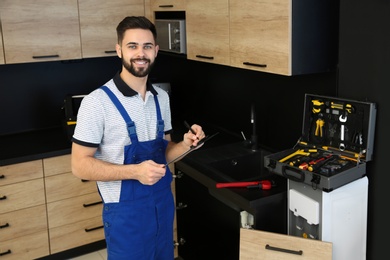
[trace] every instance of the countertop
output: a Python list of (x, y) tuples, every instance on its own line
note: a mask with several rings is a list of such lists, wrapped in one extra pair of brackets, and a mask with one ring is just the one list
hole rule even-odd
[(264, 202), (267, 198), (272, 199), (273, 196), (280, 196), (281, 193), (285, 193), (287, 189), (287, 183), (286, 178), (268, 172), (268, 170), (264, 169), (264, 174), (255, 179), (256, 181), (265, 180), (271, 180), (277, 185), (268, 190), (241, 188), (216, 188), (216, 183), (221, 182), (230, 182), (234, 180), (230, 180), (216, 171), (208, 166), (211, 162), (238, 155), (251, 154), (252, 152), (246, 145), (244, 141), (229, 142), (222, 145), (221, 146), (216, 135), (215, 140), (219, 145), (205, 143), (204, 147), (194, 151), (175, 164), (176, 168), (189, 176), (208, 188), (210, 193), (227, 201), (234, 204), (235, 207), (239, 207), (251, 213), (259, 204)]
[(8, 135), (0, 136), (0, 166), (40, 159), (62, 155), (71, 153), (71, 144), (65, 131), (62, 127), (57, 128), (53, 128)]

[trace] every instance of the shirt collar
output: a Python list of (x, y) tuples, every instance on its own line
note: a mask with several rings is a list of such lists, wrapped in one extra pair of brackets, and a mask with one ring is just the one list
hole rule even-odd
[[(137, 92), (129, 86), (121, 79), (120, 74), (121, 73), (117, 72), (113, 79), (114, 82), (120, 92), (125, 96), (131, 97), (132, 96), (138, 95), (138, 92)], [(153, 86), (148, 80), (147, 82), (146, 91), (150, 91), (153, 95), (157, 95), (158, 94), (154, 87)]]

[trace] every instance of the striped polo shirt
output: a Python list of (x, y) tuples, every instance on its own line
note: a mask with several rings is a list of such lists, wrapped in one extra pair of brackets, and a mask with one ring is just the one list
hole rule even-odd
[[(131, 144), (131, 140), (128, 134), (125, 122), (119, 111), (106, 93), (100, 87), (83, 98), (77, 116), (77, 122), (72, 141), (78, 144), (90, 147), (97, 147), (95, 158), (115, 164), (123, 164), (124, 160), (124, 146)], [(118, 72), (114, 78), (109, 81), (105, 84), (118, 98), (135, 124), (137, 136), (140, 142), (152, 140), (156, 139), (157, 133), (157, 116), (154, 95), (157, 95), (164, 124), (164, 130), (166, 134), (172, 131), (170, 104), (168, 93), (164, 90), (148, 83), (144, 102), (140, 94), (131, 89), (120, 77)], [(106, 182), (98, 181), (97, 183), (101, 194), (105, 203), (110, 203), (119, 202), (121, 186), (121, 181), (110, 181)]]

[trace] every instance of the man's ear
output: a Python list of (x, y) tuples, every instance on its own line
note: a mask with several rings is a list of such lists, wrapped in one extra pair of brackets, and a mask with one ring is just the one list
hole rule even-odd
[(116, 44), (116, 52), (118, 57), (121, 58), (122, 58), (122, 53), (121, 48), (119, 44)]
[(156, 58), (159, 50), (159, 45), (156, 45), (155, 49), (156, 49), (155, 56)]

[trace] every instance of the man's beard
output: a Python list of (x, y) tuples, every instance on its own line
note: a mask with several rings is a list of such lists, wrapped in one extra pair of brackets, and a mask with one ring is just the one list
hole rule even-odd
[[(124, 60), (122, 56), (122, 63), (125, 69), (130, 73), (136, 77), (144, 77), (148, 75), (150, 73), (154, 63), (150, 63), (152, 62), (148, 59), (131, 59), (129, 63)], [(133, 64), (133, 62), (138, 61), (136, 60), (146, 61), (149, 66), (140, 68), (137, 69)]]

